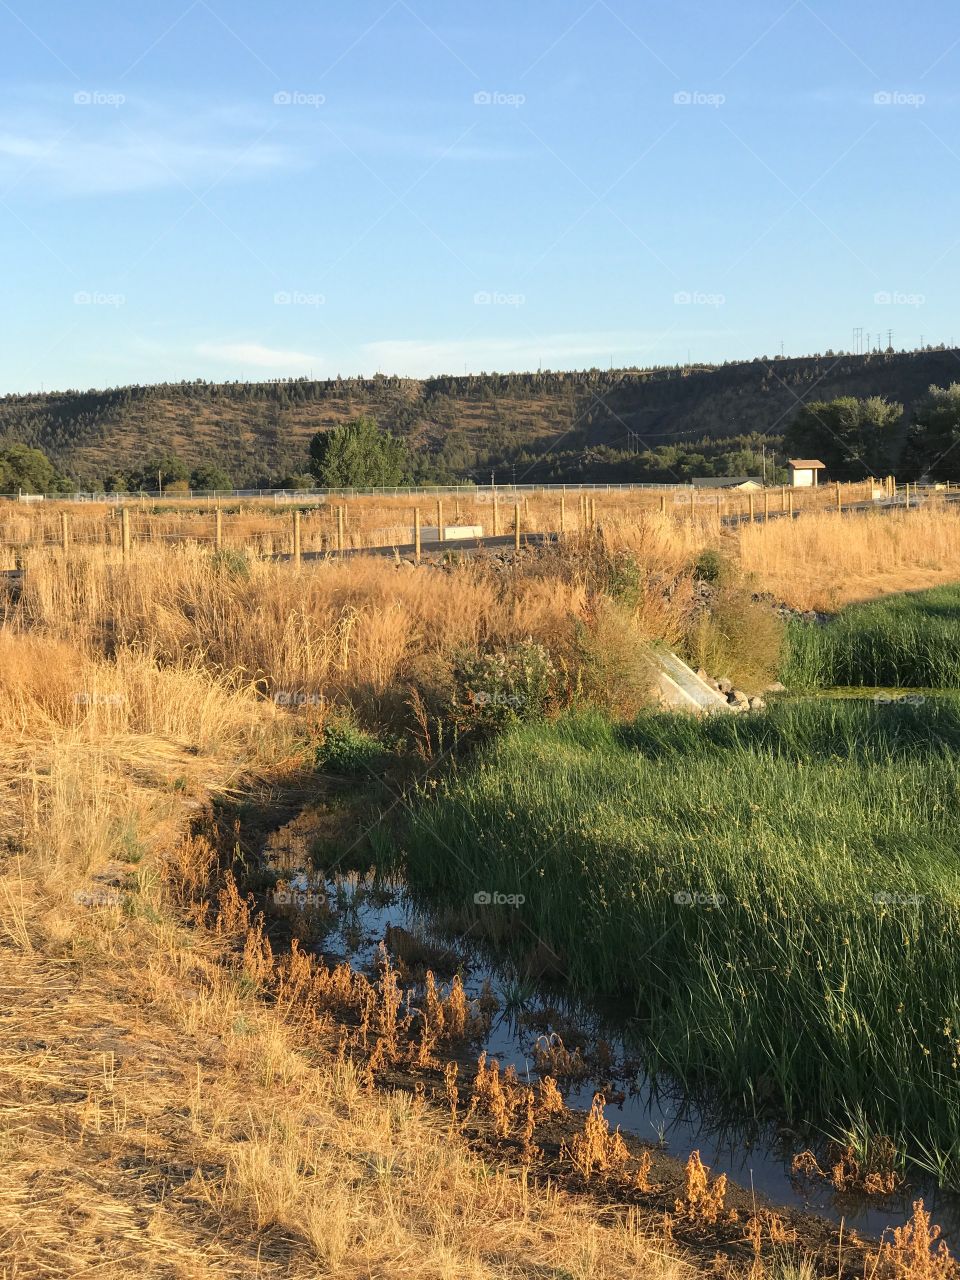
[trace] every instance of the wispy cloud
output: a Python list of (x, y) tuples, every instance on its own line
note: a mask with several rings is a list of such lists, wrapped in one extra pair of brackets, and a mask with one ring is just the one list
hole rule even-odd
[(451, 127), (418, 131), (373, 127), (338, 113), (320, 94), (316, 108), (297, 105), (306, 94), (288, 92), (260, 99), (215, 104), (181, 99), (176, 111), (110, 87), (51, 91), (48, 87), (0, 95), (0, 196), (7, 189), (21, 194), (69, 197), (147, 191), (180, 185), (206, 187), (225, 178), (232, 182), (270, 178), (285, 171), (304, 170), (337, 153), (468, 163), (517, 159), (523, 152), (497, 143), (485, 144), (463, 136), (452, 145)]
[(200, 343), (195, 349), (196, 354), (206, 359), (235, 366), (250, 367), (262, 370), (269, 370), (280, 376), (312, 369), (317, 370), (322, 363), (320, 356), (293, 350), (271, 348), (257, 342)]
[(28, 132), (0, 131), (0, 186), (67, 195), (134, 192), (184, 184), (208, 184), (223, 174), (242, 179), (272, 174), (292, 166), (295, 157), (285, 148), (267, 143), (217, 143), (164, 136), (151, 131), (143, 133), (121, 131), (109, 137), (79, 137), (72, 130)]

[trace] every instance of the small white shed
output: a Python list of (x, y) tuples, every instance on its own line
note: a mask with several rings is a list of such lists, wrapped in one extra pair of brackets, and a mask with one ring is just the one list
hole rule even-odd
[(760, 490), (764, 486), (761, 477), (741, 476), (721, 476), (719, 477), (694, 477), (690, 483), (696, 488), (755, 490)]
[(825, 465), (822, 461), (814, 459), (792, 459), (788, 461), (789, 473), (789, 482), (792, 487), (816, 487), (818, 483), (818, 474), (821, 470), (825, 470)]

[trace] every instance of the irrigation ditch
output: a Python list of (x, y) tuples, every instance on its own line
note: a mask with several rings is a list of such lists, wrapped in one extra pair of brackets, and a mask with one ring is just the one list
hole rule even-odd
[[(826, 1141), (815, 1123), (787, 1125), (772, 1105), (753, 1111), (720, 1103), (694, 1081), (683, 1082), (652, 1059), (642, 1023), (622, 993), (605, 998), (572, 982), (558, 953), (523, 916), (524, 903), (492, 886), (460, 904), (408, 881), (396, 852), (404, 824), (418, 821), (415, 791), (431, 779), (391, 779), (382, 768), (361, 767), (307, 787), (284, 803), (252, 799), (216, 815), (222, 858), (247, 902), (245, 957), (258, 928), (280, 965), (282, 998), (310, 1003), (311, 973), (323, 974), (322, 1037), (365, 1064), (369, 1084), (408, 1091), (447, 1113), (461, 1135), (492, 1159), (507, 1161), (606, 1204), (629, 1204), (692, 1250), (740, 1261), (785, 1244), (815, 1259), (824, 1271), (860, 1274), (872, 1240), (910, 1221), (918, 1196), (955, 1250), (960, 1237), (960, 1202), (922, 1175), (873, 1184), (852, 1153)], [(690, 1163), (708, 1168), (707, 1185), (721, 1188), (722, 1211), (691, 1207)], [(903, 700), (902, 690), (859, 689), (837, 698), (885, 705)], [(604, 1126), (594, 1167), (578, 1145), (600, 1118)], [(562, 1108), (544, 1101), (544, 1080), (562, 1097)], [(444, 1012), (459, 1030), (444, 1035)], [(833, 696), (821, 689), (811, 700), (828, 701)]]

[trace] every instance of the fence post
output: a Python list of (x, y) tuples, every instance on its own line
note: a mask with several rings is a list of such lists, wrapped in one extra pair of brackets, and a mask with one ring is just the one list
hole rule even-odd
[(792, 520), (794, 512), (794, 497), (793, 490), (791, 487), (788, 492), (788, 506), (789, 516)]
[(301, 567), (301, 513), (299, 509), (295, 509), (293, 513), (293, 556), (295, 568), (298, 569)]
[(130, 561), (131, 543), (129, 511), (125, 506), (121, 512), (121, 534), (122, 556), (124, 562)]
[(662, 493), (660, 495), (660, 514), (665, 516), (666, 508), (666, 495)]
[(781, 512), (786, 512), (787, 508), (786, 485), (781, 485)]
[(339, 504), (337, 508), (337, 548), (338, 554), (342, 557), (344, 551), (345, 541), (345, 509), (343, 504)]
[(559, 531), (561, 535), (564, 535), (566, 531), (565, 510), (565, 498), (561, 493), (560, 500), (560, 508)]
[(515, 552), (519, 552), (521, 543), (520, 539), (521, 529), (521, 506), (519, 502), (515, 502), (515, 508), (514, 531), (514, 548)]
[(500, 533), (499, 522), (499, 505), (495, 491), (492, 496), (493, 509), (492, 518), (493, 536), (498, 537)]
[(841, 487), (839, 480), (836, 484), (836, 507), (838, 514), (842, 510)]
[(65, 512), (61, 512), (61, 535), (62, 548), (65, 553), (69, 550), (69, 515)]
[(695, 487), (691, 487), (690, 494), (690, 516), (692, 522), (695, 512)]
[(754, 493), (751, 491), (748, 496), (749, 518), (751, 524), (754, 522), (755, 512)]
[(764, 489), (764, 523), (769, 522), (769, 492)]
[(438, 538), (438, 542), (442, 544), (445, 540), (443, 522), (443, 504), (442, 499), (437, 499), (437, 516)]
[(218, 551), (222, 549), (223, 541), (222, 518), (222, 512), (218, 505), (215, 514), (215, 547)]
[(905, 505), (905, 509), (910, 510), (910, 483), (906, 482), (904, 487)]
[(419, 507), (414, 507), (414, 555), (415, 563), (419, 565), (421, 561), (421, 517)]
[(716, 501), (717, 514), (718, 524), (722, 524), (722, 495), (718, 490)]

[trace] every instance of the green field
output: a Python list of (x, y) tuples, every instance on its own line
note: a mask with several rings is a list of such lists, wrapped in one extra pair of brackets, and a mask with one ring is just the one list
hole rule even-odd
[(910, 688), (960, 688), (960, 585), (951, 585), (913, 594), (893, 596), (873, 603), (844, 610), (834, 621), (822, 626), (796, 621), (790, 624), (788, 638), (790, 655), (782, 676), (790, 689), (856, 685)]
[(755, 715), (705, 720), (651, 714), (622, 727), (595, 713), (579, 713), (549, 724), (517, 725), (453, 774), (439, 792), (425, 797), (405, 840), (410, 881), (472, 911), (476, 892), (525, 895), (522, 907), (478, 906), (476, 912), (519, 911), (524, 927), (512, 932), (528, 949), (539, 936), (558, 952), (567, 979), (583, 991), (628, 996), (650, 1049), (651, 1062), (720, 1102), (772, 1111), (834, 1133), (887, 1134), (952, 1186), (960, 1186), (960, 857), (960, 701), (950, 695), (919, 705), (820, 700), (780, 704)]

